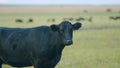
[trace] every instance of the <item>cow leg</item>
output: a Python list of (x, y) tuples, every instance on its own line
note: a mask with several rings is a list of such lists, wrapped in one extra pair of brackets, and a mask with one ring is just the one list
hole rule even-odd
[(60, 60), (61, 58), (61, 54), (59, 54), (51, 60), (45, 61), (47, 62), (42, 62), (39, 60), (34, 60), (34, 68), (55, 68), (55, 67)]
[(38, 62), (39, 63), (35, 63), (34, 66), (34, 68), (55, 68), (53, 67), (43, 65)]
[(34, 65), (33, 63), (34, 67), (35, 68), (43, 68), (40, 66), (40, 62), (39, 59), (35, 59), (37, 60), (34, 60)]
[(51, 66), (46, 68), (55, 68), (56, 64), (57, 65), (61, 58), (61, 54), (58, 54), (52, 61), (51, 59), (50, 65)]
[(0, 63), (0, 68), (2, 68), (2, 63)]
[(0, 59), (0, 68), (2, 68), (2, 61)]
[(38, 65), (34, 65), (34, 68), (43, 68)]
[(42, 62), (41, 66), (43, 67), (40, 68), (55, 68), (55, 67), (60, 60), (61, 58), (61, 54), (58, 55), (51, 60), (47, 60), (49, 61), (44, 64)]

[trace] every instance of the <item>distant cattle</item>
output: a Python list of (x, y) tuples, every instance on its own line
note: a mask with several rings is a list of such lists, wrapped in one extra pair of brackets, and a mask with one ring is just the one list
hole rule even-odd
[(47, 22), (55, 22), (57, 20), (54, 18), (50, 19), (48, 19)]
[(21, 19), (17, 19), (14, 21), (21, 23), (24, 21)]
[(63, 18), (63, 20), (73, 21), (75, 19), (71, 17), (69, 18)]
[(82, 17), (80, 17), (75, 20), (77, 21), (84, 21), (86, 19)]
[(30, 23), (34, 22), (33, 21), (33, 19), (31, 18), (27, 21)]
[(84, 21), (86, 19), (82, 17), (75, 18), (69, 17), (71, 18), (63, 18), (63, 20), (72, 21)]
[(83, 10), (84, 13), (88, 13), (88, 11), (87, 10)]
[(48, 26), (43, 26), (31, 28), (10, 28), (0, 27), (0, 68), (2, 68), (2, 64), (7, 64), (11, 65), (15, 67), (19, 67), (32, 66), (33, 64), (34, 68), (55, 68), (55, 67), (60, 60), (61, 59), (62, 51), (63, 50), (65, 46), (69, 46), (69, 45), (73, 44), (73, 39), (72, 41), (73, 35), (73, 30), (77, 30), (81, 27), (81, 23), (78, 23), (72, 24), (68, 21), (64, 21), (59, 24), (55, 24)]
[(88, 21), (91, 22), (93, 21), (93, 17), (92, 16), (88, 18)]
[(106, 9), (107, 12), (112, 12), (112, 9)]
[(120, 16), (110, 16), (109, 19), (117, 20), (120, 19)]

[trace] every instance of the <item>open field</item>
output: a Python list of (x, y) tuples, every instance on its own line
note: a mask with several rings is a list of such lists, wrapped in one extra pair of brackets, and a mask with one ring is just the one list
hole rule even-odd
[[(81, 17), (85, 18), (85, 20), (80, 21), (83, 25), (81, 29), (77, 31), (74, 32), (74, 38), (73, 36), (74, 42), (74, 43), (72, 46), (66, 47), (63, 51), (62, 59), (56, 67), (57, 68), (120, 68), (120, 19), (116, 20), (112, 20), (108, 18), (111, 16), (120, 16), (120, 6), (100, 6), (94, 7), (96, 6), (89, 7), (85, 6), (71, 6), (65, 7), (65, 6), (49, 7), (45, 6), (47, 7), (0, 7), (0, 26), (3, 27), (18, 27), (25, 28), (38, 26), (45, 25), (57, 24), (61, 22), (63, 19), (64, 18), (73, 18), (75, 19)], [(16, 23), (15, 19), (21, 19), (24, 21), (21, 23)], [(12, 67), (7, 65), (3, 65), (3, 68), (14, 68)], [(28, 22), (29, 17), (33, 19), (33, 22), (31, 23)], [(48, 19), (55, 19), (55, 21), (48, 21)], [(70, 21), (73, 23), (78, 22), (75, 20)], [(89, 18), (92, 17), (92, 21), (89, 21)], [(110, 9), (110, 10), (108, 13), (107, 10)], [(29, 68), (34, 68), (32, 67), (26, 67)]]
[(114, 12), (117, 11), (115, 12), (120, 11), (120, 6), (34, 6), (30, 7), (28, 6), (24, 7), (26, 6), (22, 6), (14, 7), (15, 6), (3, 7), (1, 5), (0, 10), (1, 10), (0, 13), (47, 13), (45, 12), (49, 13), (53, 13), (51, 12), (55, 13), (58, 12), (63, 13), (68, 12), (66, 13), (77, 12), (82, 12), (84, 10), (88, 10), (90, 12), (97, 12), (106, 11), (106, 9), (112, 9)]

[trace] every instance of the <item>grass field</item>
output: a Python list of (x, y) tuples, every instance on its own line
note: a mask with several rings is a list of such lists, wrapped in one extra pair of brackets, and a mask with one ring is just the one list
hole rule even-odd
[[(120, 6), (105, 6), (99, 7), (101, 6), (93, 7), (95, 6), (90, 7), (84, 6), (71, 7), (67, 7), (63, 6), (57, 7), (51, 6), (53, 7), (0, 7), (0, 26), (3, 27), (3, 26), (8, 27), (18, 27), (25, 28), (38, 26), (45, 25), (57, 24), (61, 22), (63, 18), (68, 18), (72, 17), (73, 18), (84, 17), (85, 19), (85, 21), (81, 21), (82, 25), (83, 24), (81, 29), (77, 31), (74, 32), (74, 38), (73, 36), (74, 42), (74, 43), (72, 46), (66, 47), (63, 51), (62, 59), (56, 67), (57, 68), (120, 68), (120, 19), (118, 20), (111, 20), (110, 21), (109, 16), (120, 16)], [(16, 24), (15, 19), (22, 19), (23, 21), (23, 23), (17, 23)], [(34, 22), (33, 23), (29, 23), (27, 22), (29, 18), (33, 18)], [(7, 65), (3, 65), (3, 68), (12, 68), (12, 67)], [(46, 21), (49, 19), (53, 19), (54, 17), (55, 21), (56, 22), (48, 21), (50, 22)], [(92, 22), (89, 22), (88, 20), (91, 16), (93, 17)], [(111, 11), (110, 12), (106, 12), (106, 9), (111, 9)], [(70, 22), (74, 23), (77, 21), (72, 21)], [(82, 12), (85, 10), (87, 10), (87, 12)], [(29, 68), (34, 68), (32, 67), (26, 67)]]

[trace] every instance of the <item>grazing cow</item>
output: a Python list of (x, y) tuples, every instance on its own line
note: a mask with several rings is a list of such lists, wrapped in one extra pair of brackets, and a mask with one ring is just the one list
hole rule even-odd
[(88, 21), (91, 22), (92, 22), (93, 18), (92, 16), (90, 17), (89, 17)]
[(57, 21), (53, 18), (53, 19), (50, 20), (53, 22)]
[(119, 18), (120, 20), (120, 16), (116, 16), (117, 21)]
[(73, 36), (73, 30), (77, 30), (81, 27), (81, 23), (78, 23), (72, 24), (68, 21), (64, 21), (57, 25), (54, 24), (50, 26), (43, 26), (31, 28), (7, 28), (1, 27), (0, 30), (0, 68), (2, 68), (2, 64), (7, 64), (11, 65), (15, 67), (19, 67), (32, 66), (33, 64), (34, 68), (55, 68), (55, 67), (60, 60), (61, 59), (62, 51), (63, 50), (65, 46), (69, 46), (69, 45), (73, 44), (72, 38)]
[(49, 22), (52, 21), (50, 22), (55, 22), (57, 20), (54, 18), (46, 20)]
[(88, 13), (88, 11), (86, 10), (82, 11), (85, 13)]
[(32, 21), (34, 20), (30, 18), (28, 21), (30, 23), (34, 22)]
[(84, 18), (80, 17), (75, 20), (77, 21), (84, 21), (86, 19)]
[(63, 20), (73, 21), (75, 19), (71, 17), (69, 18), (63, 18)]
[(111, 19), (116, 20), (120, 19), (120, 16), (113, 16), (115, 17), (111, 16), (108, 18)]
[(16, 19), (16, 22), (22, 23), (23, 21), (20, 19)]

